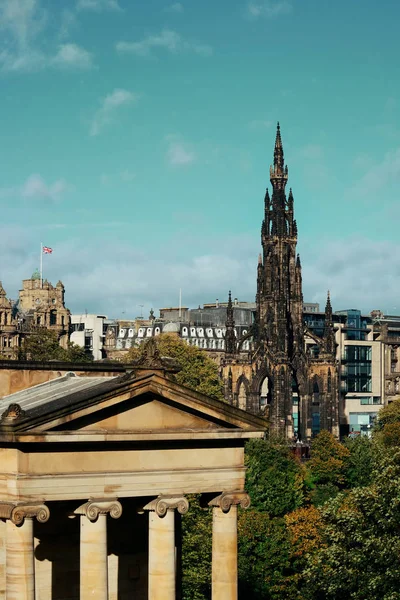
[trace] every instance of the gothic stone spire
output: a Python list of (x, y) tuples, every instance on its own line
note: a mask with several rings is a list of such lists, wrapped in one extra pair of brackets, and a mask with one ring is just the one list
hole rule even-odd
[(225, 339), (225, 353), (231, 355), (235, 354), (236, 350), (236, 338), (234, 328), (235, 324), (234, 317), (232, 301), (231, 296), (231, 291), (229, 291), (228, 303), (227, 308), (226, 328)]
[(332, 313), (332, 308), (330, 298), (330, 294), (328, 290), (327, 296), (327, 300), (325, 310), (325, 319), (324, 336), (326, 351), (332, 354), (335, 354), (336, 348), (335, 336), (334, 329)]

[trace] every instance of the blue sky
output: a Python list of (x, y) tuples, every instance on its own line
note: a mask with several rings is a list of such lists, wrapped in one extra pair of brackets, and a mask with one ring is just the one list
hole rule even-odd
[(172, 2), (161, 0), (0, 0), (0, 204), (0, 277), (10, 297), (16, 297), (22, 279), (30, 276), (39, 261), (40, 241), (54, 248), (53, 255), (44, 257), (45, 278), (65, 283), (67, 305), (73, 310), (134, 317), (142, 310), (177, 304), (180, 287), (187, 306), (225, 298), (229, 289), (241, 299), (254, 300), (264, 194), (273, 152), (276, 121), (280, 121), (298, 225), (305, 300), (324, 302), (329, 287), (334, 309), (354, 307), (400, 313), (399, 191), (400, 171), (400, 89), (398, 28), (400, 5), (392, 0), (371, 1), (285, 0), (212, 0)]

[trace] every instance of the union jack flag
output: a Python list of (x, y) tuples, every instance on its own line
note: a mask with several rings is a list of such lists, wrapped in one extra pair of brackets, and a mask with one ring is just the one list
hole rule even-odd
[(45, 246), (43, 246), (43, 253), (46, 254), (51, 254), (53, 251), (53, 249), (49, 247)]

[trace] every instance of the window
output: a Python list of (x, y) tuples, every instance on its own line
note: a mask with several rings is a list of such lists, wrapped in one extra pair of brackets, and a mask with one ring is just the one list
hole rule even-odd
[(346, 382), (345, 388), (347, 392), (372, 392), (372, 368), (371, 364), (372, 352), (372, 347), (370, 346), (346, 345), (343, 360), (347, 365), (346, 369), (343, 376), (345, 378)]
[(372, 357), (372, 346), (345, 345), (344, 361), (371, 361)]
[(123, 338), (125, 335), (125, 329), (120, 329), (118, 337), (121, 338)]
[(188, 331), (187, 327), (183, 327), (182, 332), (182, 336), (185, 337), (188, 335)]
[(360, 400), (360, 404), (363, 405), (378, 405), (382, 404), (382, 401), (380, 397), (361, 397)]

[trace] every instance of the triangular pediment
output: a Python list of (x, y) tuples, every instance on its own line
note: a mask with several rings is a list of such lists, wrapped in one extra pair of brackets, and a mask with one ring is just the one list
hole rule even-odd
[(115, 404), (112, 411), (108, 410), (102, 419), (102, 410), (97, 411), (88, 417), (79, 420), (75, 425), (75, 429), (97, 431), (135, 431), (139, 432), (150, 431), (171, 431), (179, 429), (201, 430), (218, 428), (217, 424), (209, 420), (203, 415), (193, 413), (166, 402), (156, 396), (149, 394), (146, 399), (140, 398), (135, 402), (126, 401)]
[[(152, 373), (141, 377), (127, 376), (116, 378), (94, 378), (90, 381), (77, 377), (66, 382), (43, 384), (22, 393), (17, 393), (7, 398), (15, 406), (21, 397), (22, 414), (13, 422), (8, 418), (2, 420), (2, 428), (11, 428), (18, 433), (39, 432), (82, 432), (93, 433), (98, 432), (114, 434), (115, 432), (154, 434), (166, 432), (204, 432), (216, 430), (238, 431), (266, 429), (267, 423), (263, 418), (256, 417), (222, 402), (208, 397), (180, 385), (160, 373)], [(63, 395), (63, 385), (68, 392)], [(2, 404), (8, 400), (3, 397)]]

